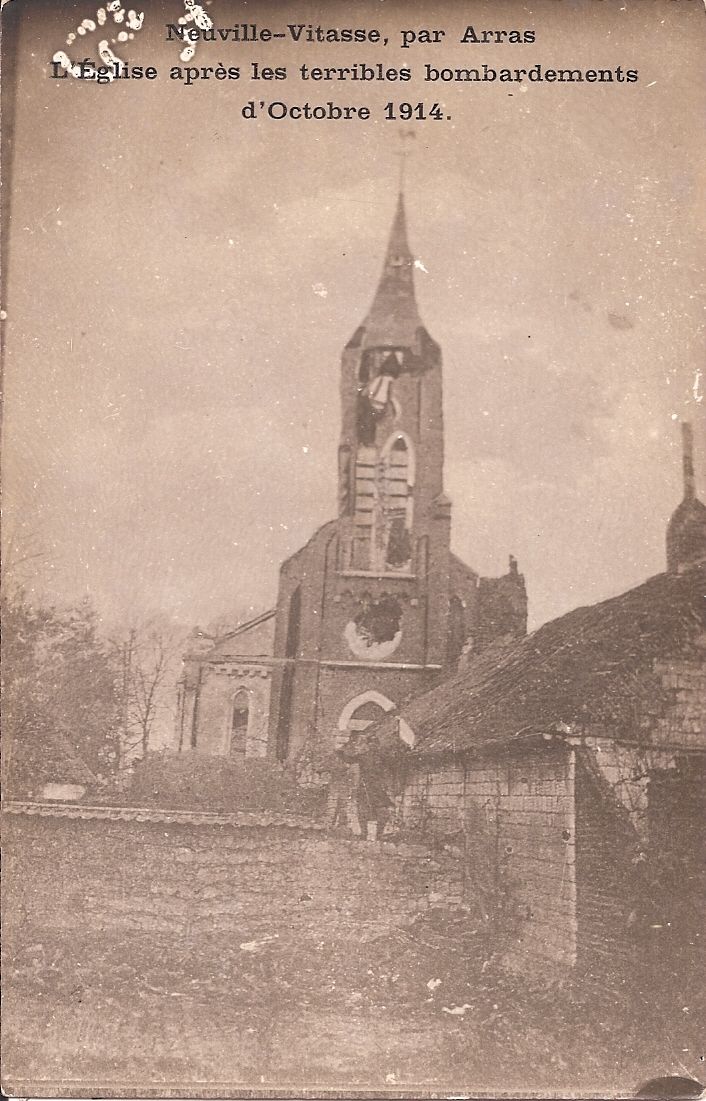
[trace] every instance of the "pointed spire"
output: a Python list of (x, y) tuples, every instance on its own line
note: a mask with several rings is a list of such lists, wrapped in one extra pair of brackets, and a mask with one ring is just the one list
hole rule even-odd
[(408, 347), (416, 343), (417, 331), (422, 325), (417, 306), (414, 287), (414, 259), (408, 243), (405, 208), (403, 195), (400, 191), (380, 281), (370, 310), (364, 323), (365, 333), (364, 342), (365, 346), (399, 345)]
[(400, 188), (395, 215), (388, 245), (385, 263), (385, 270), (390, 266), (399, 267), (400, 261), (404, 261), (407, 266), (413, 266), (414, 260), (408, 243), (406, 221), (406, 215), (403, 192)]

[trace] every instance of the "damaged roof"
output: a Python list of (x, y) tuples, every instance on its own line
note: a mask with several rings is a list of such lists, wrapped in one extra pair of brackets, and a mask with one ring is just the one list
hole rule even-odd
[[(461, 664), (457, 672), (431, 691), (413, 699), (399, 713), (416, 734), (414, 753), (424, 756), (466, 752), (508, 742), (525, 735), (564, 728), (648, 740), (656, 717), (663, 713), (670, 698), (654, 663), (678, 655), (686, 659), (706, 661), (706, 567), (702, 566), (677, 574), (662, 574), (625, 593), (598, 604), (577, 609), (549, 623), (513, 644), (494, 646)], [(385, 747), (392, 746), (398, 718), (392, 713), (375, 729)]]

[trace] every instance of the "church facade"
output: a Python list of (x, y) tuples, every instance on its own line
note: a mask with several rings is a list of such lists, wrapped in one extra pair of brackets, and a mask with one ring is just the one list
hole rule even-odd
[(338, 455), (338, 515), (281, 565), (277, 607), (216, 642), (201, 638), (186, 655), (179, 690), (177, 730), (179, 749), (235, 757), (265, 756), (288, 762), (311, 740), (331, 749), (406, 701), (432, 687), (453, 670), (462, 652), (480, 652), (494, 641), (522, 636), (526, 631), (527, 602), (524, 581), (512, 556), (506, 576), (485, 579), (450, 551), (451, 506), (443, 487), (442, 353), (420, 319), (414, 288), (414, 259), (408, 243), (404, 201), (400, 195), (377, 291), (367, 316), (343, 350), (340, 381), (342, 427)]

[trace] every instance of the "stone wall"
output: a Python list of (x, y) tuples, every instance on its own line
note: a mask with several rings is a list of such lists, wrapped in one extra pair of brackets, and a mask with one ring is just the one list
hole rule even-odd
[(460, 867), (449, 855), (430, 852), (428, 846), (333, 839), (314, 831), (256, 826), (250, 828), (153, 822), (88, 820), (5, 814), (3, 883), (6, 923), (21, 926), (22, 937), (40, 937), (43, 929), (63, 929), (94, 934), (138, 930), (189, 936), (219, 932), (244, 942), (287, 934), (306, 940), (365, 940), (407, 923), (431, 905), (451, 905), (460, 900)]
[(464, 900), (493, 891), (510, 902), (518, 918), (517, 936), (507, 962), (536, 967), (580, 963), (583, 972), (602, 984), (652, 956), (667, 959), (677, 973), (677, 957), (699, 941), (690, 922), (706, 903), (706, 878), (703, 873), (704, 827), (706, 820), (706, 763), (702, 758), (628, 746), (590, 738), (581, 747), (547, 743), (460, 761), (418, 763), (407, 776), (399, 812), (405, 825), (422, 835), (437, 833), (454, 840), (465, 856)]
[(626, 803), (613, 781), (612, 772), (621, 758), (616, 754), (607, 766), (603, 766), (603, 754), (586, 749), (577, 751), (576, 780), (576, 858), (578, 950), (584, 972), (602, 977), (607, 973), (618, 971), (624, 963), (629, 964), (634, 955), (633, 924), (640, 893), (640, 885), (636, 869), (640, 853), (640, 835), (635, 825), (643, 820), (641, 813)]
[(661, 678), (663, 687), (672, 694), (672, 702), (664, 714), (655, 717), (652, 738), (653, 743), (673, 748), (677, 747), (706, 749), (706, 633), (696, 639), (696, 645), (702, 648), (703, 659), (699, 661), (673, 659), (655, 664), (655, 671)]
[(576, 957), (576, 920), (574, 778), (572, 751), (564, 747), (543, 746), (484, 758), (470, 758), (465, 763), (431, 764), (411, 770), (401, 801), (401, 820), (421, 833), (456, 835), (466, 857), (465, 897), (473, 896), (478, 890), (505, 895), (517, 918), (517, 934), (507, 962), (544, 968), (548, 964), (572, 964)]
[(602, 799), (608, 803), (615, 801), (627, 815), (631, 826), (646, 845), (648, 838), (648, 784), (651, 776), (676, 767), (676, 755), (672, 752), (647, 746), (619, 744), (609, 739), (588, 736), (583, 741), (584, 751), (581, 756), (585, 766), (596, 778)]
[(616, 982), (641, 970), (655, 990), (676, 981), (675, 989), (684, 984), (687, 974), (703, 972), (703, 915), (706, 902), (706, 878), (703, 856), (706, 846), (706, 760), (695, 755), (671, 757), (670, 767), (659, 767), (659, 755), (652, 756), (653, 767), (644, 775), (644, 759), (630, 787), (639, 788), (641, 798), (638, 809), (613, 794), (621, 782), (614, 780), (612, 767), (597, 767), (596, 760), (604, 755), (585, 750), (577, 752), (576, 804), (577, 826), (577, 906), (579, 955), (585, 975), (610, 975)]

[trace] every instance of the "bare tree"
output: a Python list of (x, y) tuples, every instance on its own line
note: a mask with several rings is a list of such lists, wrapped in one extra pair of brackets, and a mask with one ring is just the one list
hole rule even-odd
[(25, 532), (13, 528), (4, 535), (0, 564), (0, 581), (3, 591), (7, 594), (9, 590), (15, 591), (21, 588), (32, 575), (32, 569), (30, 563), (46, 558), (46, 551), (39, 535), (35, 531)]
[(157, 729), (173, 714), (175, 705), (175, 686), (187, 632), (167, 620), (156, 617), (131, 627), (123, 638), (113, 642), (120, 662), (122, 687), (122, 769), (128, 768), (136, 759), (143, 758), (147, 753)]

